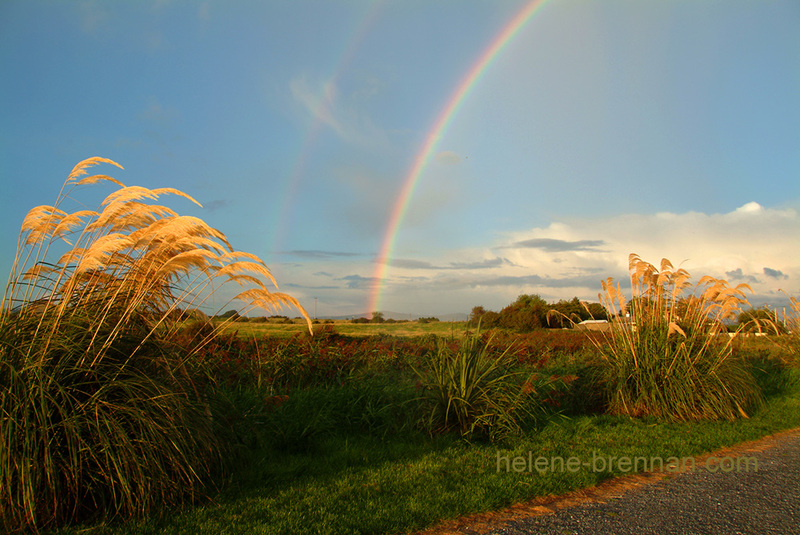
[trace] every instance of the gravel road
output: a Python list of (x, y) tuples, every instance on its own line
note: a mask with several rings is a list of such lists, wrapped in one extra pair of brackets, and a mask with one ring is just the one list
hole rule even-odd
[(430, 535), (461, 534), (505, 535), (552, 534), (562, 535), (589, 534), (594, 535), (613, 534), (626, 535), (719, 534), (800, 535), (800, 428), (717, 452), (710, 457), (697, 457), (695, 469), (666, 477), (662, 474), (636, 475), (614, 479), (595, 488), (568, 494), (563, 497), (536, 500), (510, 508), (502, 512), (462, 519), (430, 531)]

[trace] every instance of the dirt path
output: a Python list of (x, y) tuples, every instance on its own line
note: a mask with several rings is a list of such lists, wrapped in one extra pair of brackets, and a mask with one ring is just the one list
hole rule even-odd
[[(575, 491), (561, 496), (541, 498), (522, 503), (501, 511), (461, 518), (425, 531), (418, 535), (506, 534), (511, 535), (536, 534), (634, 534), (638, 535), (705, 534), (765, 534), (800, 535), (800, 427), (695, 458), (695, 470), (677, 474), (655, 472), (615, 478), (595, 487)], [(736, 458), (750, 463), (740, 463), (738, 470), (734, 468)]]

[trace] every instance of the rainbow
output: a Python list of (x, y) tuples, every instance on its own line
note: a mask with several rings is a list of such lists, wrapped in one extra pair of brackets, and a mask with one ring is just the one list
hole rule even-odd
[(449, 99), (446, 105), (435, 121), (403, 182), (399, 195), (390, 215), (380, 250), (376, 260), (376, 267), (372, 279), (374, 283), (367, 305), (367, 312), (379, 311), (381, 295), (389, 265), (389, 260), (399, 228), (405, 215), (416, 186), (438, 143), (461, 105), (486, 69), (504, 48), (548, 0), (531, 0), (516, 14), (497, 36), (470, 69)]
[(266, 247), (268, 251), (273, 252), (281, 248), (290, 223), (290, 211), (294, 207), (298, 189), (304, 175), (314, 146), (325, 125), (324, 116), (328, 114), (333, 104), (333, 94), (337, 83), (354, 58), (356, 53), (380, 16), (382, 6), (376, 2), (370, 4), (354, 25), (354, 31), (350, 32), (351, 36), (335, 62), (331, 74), (321, 88), (311, 107), (312, 124), (305, 135), (304, 139), (287, 179), (283, 181), (283, 187), (276, 197), (282, 200), (280, 210), (276, 213), (270, 226), (272, 233)]

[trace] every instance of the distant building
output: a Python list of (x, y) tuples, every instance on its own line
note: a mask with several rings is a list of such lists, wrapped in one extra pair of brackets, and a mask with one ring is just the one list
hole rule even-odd
[(610, 328), (610, 323), (606, 320), (585, 320), (576, 325), (576, 330), (587, 331), (608, 331)]

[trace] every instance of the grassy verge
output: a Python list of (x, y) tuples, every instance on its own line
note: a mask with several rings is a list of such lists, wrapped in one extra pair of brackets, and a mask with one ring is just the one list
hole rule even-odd
[[(242, 447), (243, 468), (214, 500), (167, 516), (123, 525), (82, 526), (56, 533), (152, 533), (409, 533), (458, 516), (493, 510), (534, 497), (558, 494), (597, 483), (624, 472), (582, 468), (576, 471), (549, 469), (543, 472), (512, 469), (514, 457), (575, 458), (590, 462), (593, 458), (626, 457), (662, 458), (694, 456), (800, 425), (800, 371), (780, 369), (762, 353), (753, 357), (763, 371), (758, 380), (768, 394), (765, 405), (750, 418), (731, 421), (680, 422), (668, 423), (649, 418), (635, 419), (623, 416), (554, 414), (520, 435), (495, 444), (468, 442), (453, 435), (431, 437), (402, 422), (409, 416), (401, 411), (384, 411), (385, 407), (400, 407), (415, 395), (413, 382), (402, 382), (402, 375), (391, 378), (362, 378), (340, 388), (319, 389), (286, 403), (287, 416), (306, 413), (308, 425), (297, 433), (312, 431), (304, 441), (300, 435), (279, 442), (265, 435), (253, 438), (254, 444)], [(541, 374), (571, 366), (567, 358), (555, 360), (540, 370)], [(254, 420), (270, 419), (269, 414), (252, 415)], [(311, 406), (318, 407), (316, 415), (308, 413)], [(331, 408), (323, 414), (321, 407)]]

